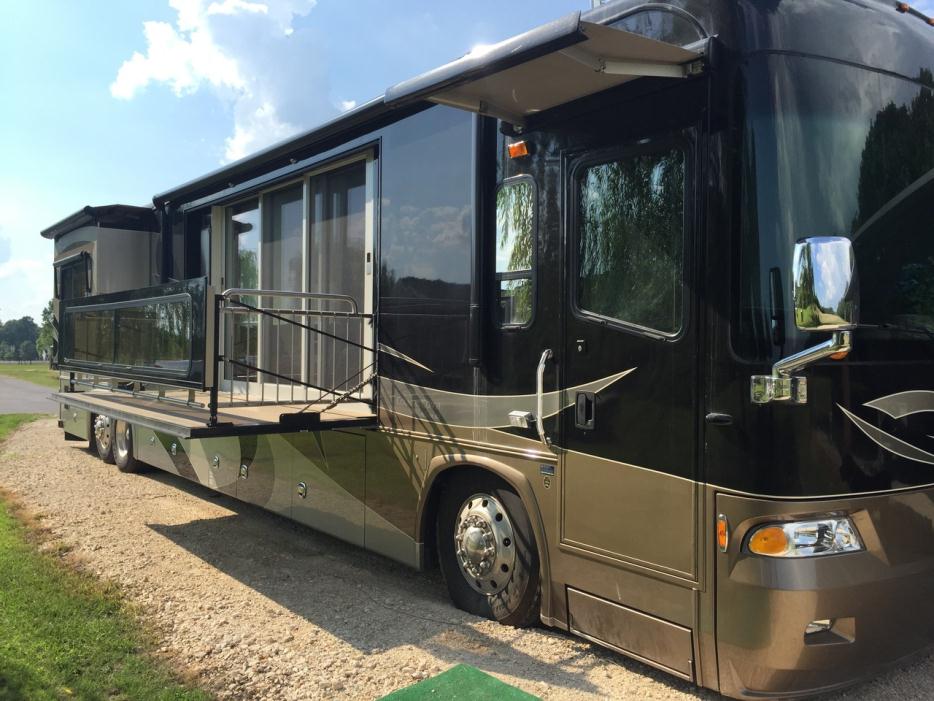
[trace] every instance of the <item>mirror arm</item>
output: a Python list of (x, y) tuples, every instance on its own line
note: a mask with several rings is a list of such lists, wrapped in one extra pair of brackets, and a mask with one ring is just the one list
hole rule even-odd
[(792, 373), (828, 356), (840, 353), (848, 353), (852, 348), (851, 331), (834, 331), (830, 340), (780, 360), (774, 364), (772, 372), (774, 377), (789, 377)]
[(848, 353), (852, 347), (852, 336), (849, 330), (834, 331), (830, 340), (780, 360), (773, 365), (772, 375), (755, 375), (751, 377), (750, 394), (751, 401), (755, 404), (765, 404), (778, 401), (799, 405), (807, 403), (807, 378), (803, 376), (795, 376), (791, 374), (821, 359), (840, 353)]

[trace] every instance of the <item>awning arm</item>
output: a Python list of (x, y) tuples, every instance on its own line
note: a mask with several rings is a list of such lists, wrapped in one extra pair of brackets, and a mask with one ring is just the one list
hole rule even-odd
[(447, 97), (435, 101), (442, 104), (498, 119), (518, 127), (524, 127), (526, 122), (525, 117), (519, 115), (514, 112), (499, 107), (485, 100), (477, 100), (455, 99)]
[(560, 51), (560, 53), (592, 69), (596, 72), (611, 75), (620, 75), (644, 77), (684, 78), (703, 73), (703, 61), (698, 59), (682, 64), (643, 61), (606, 59), (596, 55), (579, 46), (570, 46)]

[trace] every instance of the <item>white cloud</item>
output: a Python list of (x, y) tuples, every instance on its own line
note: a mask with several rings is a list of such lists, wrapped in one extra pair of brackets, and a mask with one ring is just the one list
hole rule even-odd
[[(31, 188), (17, 179), (5, 179), (0, 173), (0, 321), (29, 316), (39, 320), (42, 309), (52, 296), (52, 242), (39, 236), (39, 229), (66, 214), (56, 209), (62, 205), (52, 201), (54, 194), (45, 188)], [(41, 218), (37, 222), (37, 216), (41, 212)]]
[(236, 160), (333, 115), (339, 107), (329, 101), (326, 71), (309, 32), (296, 31), (294, 20), (310, 13), (318, 0), (169, 0), (169, 4), (177, 13), (175, 24), (151, 21), (144, 23), (145, 52), (136, 52), (121, 65), (109, 90), (116, 99), (130, 100), (151, 84), (165, 84), (179, 97), (189, 95), (207, 86), (230, 107), (233, 118), (232, 134), (225, 140), (224, 162)]
[(29, 274), (39, 270), (47, 273), (49, 268), (48, 262), (32, 259), (11, 259), (0, 263), (0, 280), (13, 277), (22, 274)]
[(354, 109), (357, 105), (357, 100), (340, 100), (340, 107), (341, 111), (345, 112)]
[(6, 320), (29, 316), (39, 320), (41, 310), (52, 295), (51, 261), (26, 258), (13, 258), (0, 263), (0, 320)]

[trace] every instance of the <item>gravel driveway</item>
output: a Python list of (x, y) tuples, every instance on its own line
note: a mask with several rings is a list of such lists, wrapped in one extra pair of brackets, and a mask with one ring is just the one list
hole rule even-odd
[[(204, 685), (223, 699), (372, 699), (464, 661), (545, 699), (629, 698), (634, 699), (712, 699), (717, 697), (655, 670), (559, 632), (544, 629), (515, 630), (464, 614), (451, 605), (438, 575), (418, 573), (262, 511), (156, 470), (137, 475), (123, 475), (74, 443), (65, 443), (53, 420), (42, 420), (20, 430), (0, 450), (0, 484), (14, 491), (73, 552), (90, 571), (120, 584), (126, 595), (151, 620), (162, 642), (160, 653), (193, 671)], [(836, 697), (852, 699), (930, 699), (934, 688), (934, 657)]]

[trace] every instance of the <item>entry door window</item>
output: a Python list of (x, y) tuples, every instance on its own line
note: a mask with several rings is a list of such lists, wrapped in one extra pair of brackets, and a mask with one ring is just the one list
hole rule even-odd
[[(363, 160), (312, 177), (310, 183), (310, 229), (309, 258), (310, 264), (309, 291), (314, 293), (346, 295), (356, 302), (358, 312), (364, 312), (366, 257), (366, 181), (367, 163)], [(338, 341), (323, 334), (311, 333), (309, 344), (309, 382), (320, 387), (346, 390), (359, 383), (362, 358), (361, 349)], [(312, 318), (311, 325), (329, 334), (361, 344), (364, 330), (360, 319), (345, 317), (352, 308), (346, 301), (324, 299), (310, 300), (311, 308), (320, 315)]]
[(677, 148), (654, 153), (643, 153), (585, 166), (578, 171), (578, 227), (576, 305), (584, 313), (675, 336), (682, 327), (682, 315), (685, 185), (684, 153)]

